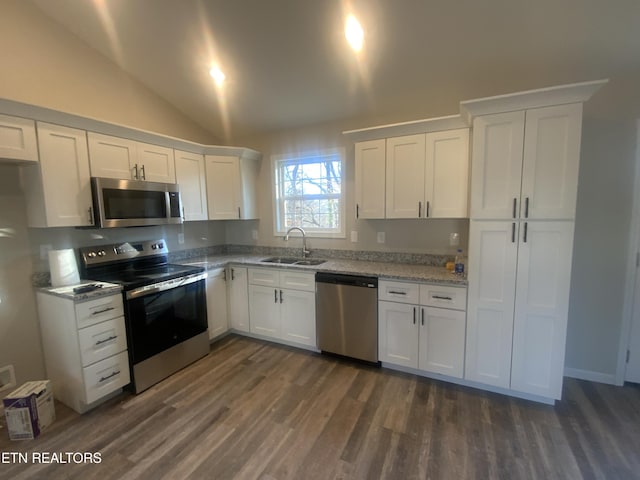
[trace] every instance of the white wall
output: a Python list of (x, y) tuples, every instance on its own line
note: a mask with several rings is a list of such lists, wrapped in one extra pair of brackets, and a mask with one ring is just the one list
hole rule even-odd
[(18, 0), (3, 0), (0, 17), (0, 61), (3, 70), (0, 76), (0, 97), (70, 113), (207, 144), (216, 144), (220, 141), (213, 133), (205, 130), (123, 71), (96, 50), (89, 47), (46, 16), (29, 2)]

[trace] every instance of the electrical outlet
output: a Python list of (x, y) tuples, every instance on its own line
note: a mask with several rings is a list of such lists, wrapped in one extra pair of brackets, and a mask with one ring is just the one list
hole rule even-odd
[(386, 236), (384, 231), (382, 232), (377, 232), (377, 243), (384, 244), (386, 240)]
[(8, 390), (16, 386), (16, 382), (15, 373), (13, 365), (7, 365), (0, 368), (0, 391)]
[(449, 236), (449, 245), (452, 246), (458, 246), (459, 244), (459, 240), (460, 238), (458, 233), (450, 233)]
[(48, 252), (53, 249), (52, 245), (50, 244), (43, 244), (45, 245), (40, 245), (40, 259), (43, 260), (48, 260)]
[(252, 232), (252, 239), (254, 240), (258, 240), (258, 231), (257, 229), (253, 229)]
[(184, 233), (178, 233), (178, 244), (183, 245), (185, 240)]
[(355, 243), (358, 242), (358, 231), (351, 231), (350, 238), (351, 242)]

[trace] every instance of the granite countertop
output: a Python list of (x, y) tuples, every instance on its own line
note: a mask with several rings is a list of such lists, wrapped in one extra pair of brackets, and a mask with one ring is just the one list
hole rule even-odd
[(230, 255), (226, 254), (191, 258), (176, 262), (180, 264), (202, 266), (207, 269), (220, 268), (230, 264), (235, 264), (254, 267), (263, 267), (295, 269), (303, 271), (337, 273), (374, 276), (385, 279), (412, 281), (463, 286), (467, 285), (467, 278), (458, 276), (448, 271), (444, 267), (430, 266), (415, 264), (405, 264), (382, 262), (340, 259), (328, 260), (322, 264), (310, 266), (273, 263), (266, 263), (262, 261), (270, 256), (249, 254), (241, 255)]
[[(63, 298), (71, 300), (78, 303), (102, 297), (118, 294), (121, 292), (122, 288), (120, 285), (92, 280), (83, 280), (80, 283), (68, 286), (58, 287), (47, 287), (37, 288), (38, 291)], [(72, 291), (76, 287), (82, 286), (84, 285), (97, 285), (100, 287), (92, 291), (76, 294)]]

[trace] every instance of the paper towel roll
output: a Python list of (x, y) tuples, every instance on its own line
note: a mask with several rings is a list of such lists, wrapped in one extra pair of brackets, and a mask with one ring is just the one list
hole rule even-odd
[(79, 274), (75, 254), (73, 249), (64, 249), (62, 250), (51, 250), (48, 252), (51, 277), (51, 283), (53, 287), (71, 285), (79, 283)]

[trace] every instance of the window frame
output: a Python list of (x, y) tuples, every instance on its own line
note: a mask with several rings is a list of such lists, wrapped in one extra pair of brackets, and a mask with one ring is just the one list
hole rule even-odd
[(274, 236), (277, 237), (285, 235), (287, 230), (284, 226), (281, 227), (282, 204), (283, 200), (280, 195), (279, 188), (279, 170), (282, 163), (287, 161), (304, 163), (305, 159), (312, 157), (325, 157), (336, 156), (340, 159), (341, 171), (340, 177), (341, 182), (339, 198), (339, 228), (334, 230), (317, 230), (302, 226), (305, 230), (307, 237), (316, 238), (346, 238), (346, 221), (345, 214), (346, 210), (345, 177), (345, 147), (334, 147), (283, 154), (271, 155), (271, 174), (273, 225)]

